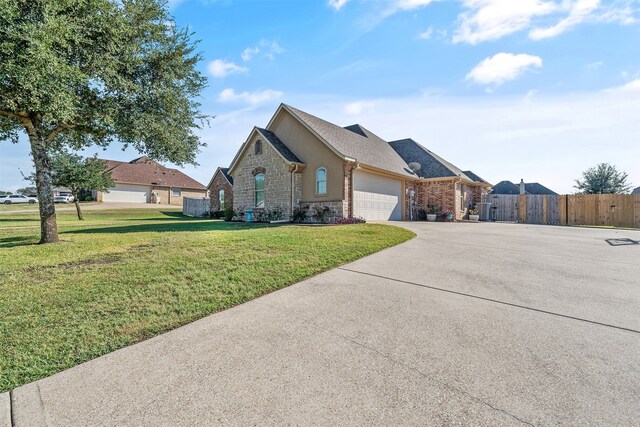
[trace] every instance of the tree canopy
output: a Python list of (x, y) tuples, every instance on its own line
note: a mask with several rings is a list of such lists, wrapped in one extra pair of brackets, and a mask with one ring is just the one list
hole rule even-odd
[(618, 171), (616, 167), (607, 163), (601, 163), (596, 166), (588, 169), (582, 175), (582, 179), (575, 179), (576, 185), (575, 186), (579, 193), (586, 194), (619, 194), (628, 193), (632, 186), (627, 181), (628, 174), (623, 171)]
[(66, 148), (79, 149), (94, 145), (105, 148), (115, 140), (159, 161), (170, 161), (178, 164), (195, 163), (195, 157), (201, 145), (195, 131), (207, 122), (197, 100), (206, 84), (206, 78), (196, 67), (202, 58), (189, 31), (177, 27), (168, 13), (165, 0), (0, 0), (0, 140), (18, 142), (20, 131), (28, 135), (36, 171), (36, 185), (40, 202), (42, 242), (57, 241), (57, 233), (51, 188), (50, 155)]
[(82, 156), (65, 152), (61, 152), (52, 157), (52, 184), (55, 186), (65, 187), (69, 189), (74, 198), (78, 216), (81, 221), (83, 218), (79, 202), (79, 197), (81, 190), (105, 191), (114, 185), (111, 175), (106, 168), (106, 162), (96, 158), (84, 159)]

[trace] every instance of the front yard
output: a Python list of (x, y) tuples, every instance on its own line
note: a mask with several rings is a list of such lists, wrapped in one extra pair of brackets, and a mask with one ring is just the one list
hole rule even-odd
[(127, 345), (137, 342), (210, 314), (284, 287), (326, 270), (413, 238), (413, 233), (397, 227), (375, 224), (324, 227), (251, 225), (189, 218), (177, 211), (145, 209), (86, 211), (87, 221), (76, 221), (74, 211), (57, 213), (62, 242), (54, 245), (37, 246), (39, 223), (36, 213), (7, 213), (0, 216), (0, 392), (42, 378)]

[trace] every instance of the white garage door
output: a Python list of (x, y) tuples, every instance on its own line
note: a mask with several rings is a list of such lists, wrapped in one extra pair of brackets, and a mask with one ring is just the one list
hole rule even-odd
[(116, 184), (116, 187), (110, 188), (108, 194), (107, 192), (103, 193), (103, 202), (121, 202), (142, 203), (146, 203), (150, 202), (150, 187), (137, 185)]
[(402, 185), (401, 181), (395, 179), (360, 171), (355, 171), (353, 177), (353, 213), (354, 217), (361, 217), (367, 220), (402, 220)]

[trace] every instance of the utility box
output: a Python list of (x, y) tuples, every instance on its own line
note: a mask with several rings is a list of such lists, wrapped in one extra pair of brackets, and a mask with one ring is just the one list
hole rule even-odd
[(477, 209), (478, 209), (479, 219), (481, 221), (490, 221), (492, 220), (491, 209), (491, 203), (483, 202), (475, 204)]

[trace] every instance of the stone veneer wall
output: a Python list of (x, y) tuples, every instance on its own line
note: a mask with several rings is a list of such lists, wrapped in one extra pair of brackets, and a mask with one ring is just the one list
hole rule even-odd
[(218, 172), (214, 178), (209, 188), (210, 194), (210, 212), (216, 212), (221, 210), (218, 195), (219, 190), (224, 190), (224, 205), (231, 207), (233, 206), (233, 187), (231, 186), (222, 172)]
[(255, 195), (255, 189), (254, 172), (260, 168), (264, 168), (265, 178), (265, 209), (271, 210), (277, 207), (283, 210), (284, 218), (288, 219), (291, 214), (291, 174), (288, 163), (283, 159), (267, 141), (262, 141), (262, 154), (255, 154), (255, 141), (260, 138), (254, 137), (239, 162), (233, 173), (234, 184), (233, 193), (233, 204), (234, 210), (239, 211), (246, 209), (254, 209)]

